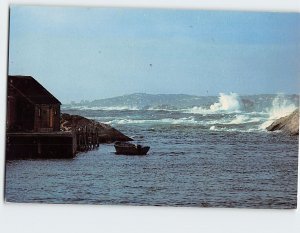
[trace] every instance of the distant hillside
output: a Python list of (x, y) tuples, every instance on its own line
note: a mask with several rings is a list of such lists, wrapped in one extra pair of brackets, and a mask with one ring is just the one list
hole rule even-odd
[(184, 94), (155, 94), (135, 93), (116, 97), (91, 101), (81, 101), (80, 103), (64, 104), (62, 108), (87, 108), (109, 110), (123, 110), (152, 109), (158, 109), (171, 110), (184, 109), (198, 107), (209, 109), (212, 104), (221, 103), (216, 105), (225, 105), (223, 106), (234, 104), (238, 102), (239, 110), (252, 111), (261, 111), (271, 107), (275, 104), (279, 101), (280, 104), (294, 103), (297, 107), (299, 104), (299, 95), (284, 95), (268, 94), (256, 95), (240, 96), (233, 94), (228, 94), (222, 99), (218, 96), (200, 96)]
[(217, 101), (217, 97), (202, 97), (193, 95), (181, 94), (158, 94), (156, 95), (152, 94), (138, 93), (126, 95), (111, 98), (95, 100), (90, 102), (73, 103), (72, 106), (79, 106), (83, 105), (89, 107), (120, 107), (124, 106), (125, 107), (141, 109), (148, 108), (158, 108), (162, 107), (167, 108), (179, 108), (189, 106), (196, 106), (200, 104), (208, 104), (213, 101)]

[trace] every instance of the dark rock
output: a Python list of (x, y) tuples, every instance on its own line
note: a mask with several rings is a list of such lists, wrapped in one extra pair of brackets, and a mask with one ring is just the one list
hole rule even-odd
[(92, 120), (86, 118), (78, 115), (71, 115), (66, 113), (62, 113), (64, 114), (61, 114), (61, 130), (64, 131), (70, 131), (77, 130), (80, 128), (86, 128), (84, 127), (91, 128), (97, 128), (99, 131), (99, 137), (101, 142), (103, 143), (119, 141), (132, 141), (132, 139), (128, 137), (119, 131), (109, 125)]
[(294, 112), (287, 116), (281, 118), (275, 121), (269, 126), (266, 129), (269, 131), (273, 131), (280, 130), (291, 135), (299, 135), (299, 109), (296, 109)]

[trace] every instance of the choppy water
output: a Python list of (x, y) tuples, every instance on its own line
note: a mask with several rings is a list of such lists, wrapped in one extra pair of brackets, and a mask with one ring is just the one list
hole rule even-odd
[(135, 140), (143, 144), (152, 146), (147, 156), (136, 157), (115, 155), (113, 145), (105, 144), (97, 150), (79, 154), (74, 160), (32, 160), (10, 161), (6, 162), (6, 200), (16, 202), (77, 203), (105, 204), (156, 205), (214, 207), (286, 208), (296, 208), (297, 197), (298, 137), (287, 136), (280, 133), (270, 133), (263, 130), (261, 126), (270, 119), (271, 108), (261, 112), (243, 111), (235, 108), (227, 109), (207, 110), (199, 106), (188, 110), (177, 111), (148, 109), (148, 110), (109, 109), (103, 110), (87, 109), (64, 109), (64, 111), (74, 114), (79, 114), (90, 118), (109, 123), (129, 136), (133, 136)]

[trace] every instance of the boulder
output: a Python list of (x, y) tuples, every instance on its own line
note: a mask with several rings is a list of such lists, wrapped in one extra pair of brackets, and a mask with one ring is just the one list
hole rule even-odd
[(105, 143), (119, 141), (132, 141), (132, 139), (128, 137), (119, 131), (109, 125), (92, 120), (86, 118), (78, 115), (71, 115), (66, 113), (62, 113), (64, 114), (61, 114), (61, 131), (72, 131), (88, 129), (97, 129), (99, 134), (99, 138), (102, 143)]
[(266, 128), (269, 131), (273, 131), (280, 130), (291, 135), (299, 135), (299, 109), (296, 109), (294, 112), (287, 116), (286, 116), (274, 121), (271, 125)]

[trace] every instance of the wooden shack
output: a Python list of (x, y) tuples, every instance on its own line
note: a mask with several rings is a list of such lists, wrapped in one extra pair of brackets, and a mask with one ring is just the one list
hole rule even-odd
[(60, 130), (60, 108), (61, 102), (58, 100), (31, 76), (8, 76), (7, 101), (7, 132), (54, 132)]
[(6, 160), (17, 159), (47, 159), (72, 158), (75, 156), (77, 149), (77, 145), (76, 134), (72, 132), (60, 132), (60, 110), (61, 102), (57, 99), (38, 82), (32, 76), (8, 76), (7, 95), (7, 119), (6, 124), (7, 128), (6, 139)]

